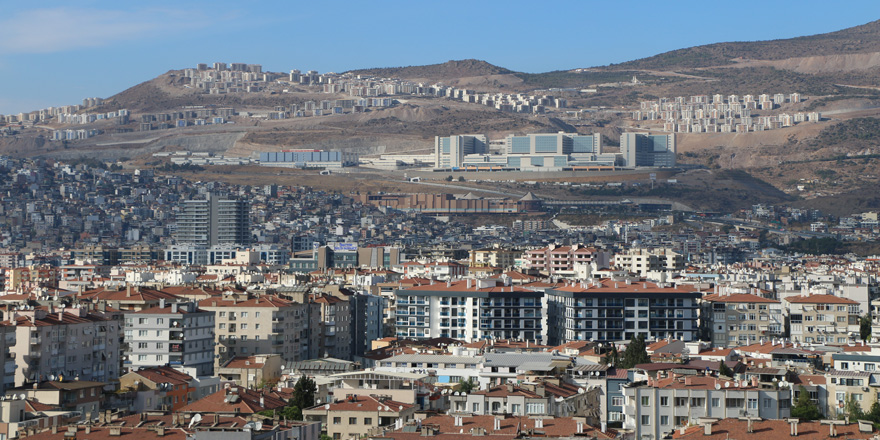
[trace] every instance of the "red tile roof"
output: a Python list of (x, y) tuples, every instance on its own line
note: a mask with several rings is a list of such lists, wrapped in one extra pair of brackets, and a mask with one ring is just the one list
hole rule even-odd
[(414, 286), (406, 289), (406, 291), (464, 291), (495, 292), (512, 292), (533, 293), (533, 291), (531, 290), (513, 286), (496, 286), (481, 288), (477, 287), (478, 283), (475, 281), (470, 281), (470, 288), (468, 288), (468, 283), (467, 279), (462, 281), (454, 282), (447, 287), (447, 284), (438, 282), (432, 285), (431, 284)]
[(777, 304), (781, 302), (756, 295), (739, 293), (740, 294), (710, 294), (702, 297), (702, 301), (729, 303), (775, 303)]
[(594, 285), (589, 283), (568, 285), (556, 288), (557, 291), (572, 292), (595, 292), (599, 293), (638, 292), (653, 292), (676, 293), (692, 293), (697, 290), (689, 286), (676, 287), (674, 286), (661, 286), (655, 283), (644, 281), (632, 282), (630, 285), (623, 281), (615, 281), (609, 278), (599, 280), (598, 285)]
[[(752, 433), (748, 433), (748, 421), (729, 418), (713, 423), (710, 435), (705, 435), (703, 425), (686, 428), (685, 434), (681, 434), (680, 430), (675, 430), (672, 439), (688, 439), (711, 440), (733, 439), (776, 440), (790, 437), (791, 426), (786, 420), (768, 420), (754, 421)], [(818, 422), (800, 421), (797, 426), (798, 437), (791, 437), (800, 440), (825, 440), (829, 438), (829, 425)], [(869, 439), (873, 437), (874, 433), (864, 433), (859, 431), (857, 422), (846, 425), (836, 425), (837, 438), (856, 439)]]
[[(201, 399), (191, 403), (180, 410), (181, 412), (216, 413), (236, 413), (237, 408), (239, 414), (253, 414), (261, 411), (278, 408), (285, 406), (285, 402), (279, 398), (273, 393), (264, 393), (241, 387), (232, 386), (228, 389), (222, 389)], [(232, 402), (226, 396), (238, 396), (238, 401)]]
[[(447, 440), (474, 440), (470, 430), (477, 428), (483, 428), (491, 440), (500, 440), (517, 436), (518, 432), (529, 430), (542, 431), (546, 437), (570, 437), (577, 432), (577, 423), (573, 418), (567, 417), (547, 418), (543, 419), (543, 428), (535, 428), (535, 420), (528, 417), (510, 416), (500, 421), (501, 430), (494, 430), (495, 416), (491, 415), (475, 416), (463, 416), (462, 426), (455, 426), (454, 415), (440, 415), (422, 419), (422, 426), (434, 426)], [(585, 424), (583, 428), (583, 435), (587, 438), (612, 439), (618, 434), (611, 430), (606, 434), (591, 426)], [(419, 440), (420, 433), (404, 433), (400, 431), (394, 431), (382, 436), (393, 438), (397, 440)]]
[(808, 296), (791, 296), (784, 299), (790, 303), (824, 304), (852, 304), (850, 305), (860, 304), (857, 301), (832, 295), (810, 295)]

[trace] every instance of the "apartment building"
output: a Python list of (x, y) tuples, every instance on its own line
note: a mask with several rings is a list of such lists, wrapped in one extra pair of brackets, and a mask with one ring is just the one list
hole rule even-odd
[(78, 307), (60, 309), (26, 307), (13, 312), (10, 322), (14, 327), (16, 344), (11, 350), (18, 366), (15, 370), (15, 385), (20, 386), (35, 382), (64, 378), (108, 382), (119, 378), (119, 326), (120, 322), (89, 313), (87, 309)]
[(620, 151), (624, 162), (624, 166), (629, 167), (673, 167), (676, 163), (676, 155), (675, 134), (654, 135), (638, 133), (622, 133), (620, 140)]
[(223, 244), (248, 245), (251, 240), (248, 201), (224, 198), (213, 194), (207, 194), (205, 200), (189, 200), (184, 202), (177, 216), (177, 226), (175, 238), (178, 243), (183, 243), (207, 246)]
[(132, 411), (137, 413), (156, 410), (177, 411), (195, 399), (196, 391), (194, 378), (187, 374), (169, 367), (168, 366), (144, 368), (124, 374), (119, 379), (119, 396), (122, 400)]
[(275, 296), (263, 296), (239, 299), (236, 295), (226, 295), (222, 297), (213, 297), (199, 301), (199, 308), (214, 313), (214, 342), (216, 346), (214, 364), (214, 370), (235, 356), (248, 356), (262, 354), (280, 354), (284, 363), (310, 359), (310, 349), (319, 342), (310, 340), (311, 333), (320, 334), (317, 330), (320, 322), (320, 314), (317, 306), (295, 302)]
[(825, 295), (791, 296), (784, 298), (789, 312), (790, 326), (790, 336), (793, 341), (804, 343), (847, 343), (852, 339), (849, 334), (859, 335), (859, 319), (862, 312), (859, 301), (827, 294)]
[(489, 144), (487, 136), (483, 134), (472, 134), (468, 135), (456, 135), (445, 137), (435, 136), (435, 146), (434, 150), (435, 168), (456, 168), (461, 167), (464, 157), (471, 154), (487, 154), (489, 151)]
[(781, 419), (790, 417), (790, 411), (792, 403), (792, 392), (788, 389), (770, 389), (760, 388), (756, 381), (730, 381), (708, 376), (690, 376), (678, 377), (672, 374), (667, 378), (649, 379), (647, 383), (637, 382), (624, 387), (625, 398), (623, 428), (633, 431), (635, 439), (649, 438), (660, 439), (675, 430), (693, 424), (704, 418), (757, 417), (765, 419)]
[(6, 389), (11, 388), (15, 386), (15, 374), (18, 367), (16, 363), (16, 356), (11, 350), (16, 344), (16, 327), (9, 321), (5, 323), (0, 323), (0, 365), (2, 365), (2, 380), (0, 380), (0, 394), (4, 393)]
[(381, 426), (388, 426), (396, 423), (401, 424), (411, 420), (418, 408), (414, 405), (395, 401), (383, 396), (374, 396), (352, 395), (342, 400), (309, 408), (303, 410), (304, 421), (319, 421), (326, 425), (326, 434), (334, 439), (357, 439), (365, 437), (374, 429)]
[(633, 248), (615, 255), (613, 261), (614, 266), (631, 273), (637, 274), (642, 277), (647, 276), (650, 272), (677, 271), (684, 268), (685, 261), (683, 255), (670, 249), (655, 249)]
[(320, 306), (320, 341), (319, 346), (320, 356), (351, 360), (351, 327), (352, 321), (351, 310), (349, 301), (330, 295), (324, 295), (316, 298), (312, 301)]
[(489, 248), (475, 249), (469, 251), (469, 267), (494, 267), (505, 268), (514, 267), (517, 259), (521, 258), (523, 254), (522, 250), (496, 248)]
[(640, 335), (649, 338), (664, 339), (668, 338), (686, 341), (698, 340), (698, 300), (702, 294), (690, 288), (641, 281), (635, 282), (629, 280), (621, 281), (605, 278), (547, 290), (549, 345), (558, 345), (577, 340), (619, 341), (632, 339)]
[(764, 338), (774, 338), (784, 336), (784, 316), (780, 301), (745, 293), (720, 293), (703, 296), (701, 300), (701, 324), (706, 334), (711, 335), (712, 344), (716, 347), (732, 347), (752, 344)]
[(124, 338), (125, 346), (125, 366), (134, 369), (141, 367), (173, 366), (194, 367), (198, 376), (212, 375), (214, 370), (214, 331), (215, 323), (214, 312), (199, 309), (194, 302), (180, 303), (167, 303), (161, 299), (159, 306), (124, 314), (125, 324)]
[(610, 254), (592, 247), (586, 247), (581, 245), (567, 246), (559, 246), (554, 244), (547, 247), (526, 251), (524, 255), (525, 264), (523, 268), (538, 270), (549, 275), (574, 275), (575, 265), (587, 265), (595, 263), (600, 268), (609, 266)]
[(428, 339), (436, 337), (448, 337), (470, 342), (485, 338), (504, 339), (519, 339), (543, 343), (546, 334), (541, 293), (519, 287), (506, 286), (499, 280), (491, 279), (469, 280), (455, 282), (439, 283), (414, 286), (396, 291), (396, 329), (398, 338), (419, 339)]

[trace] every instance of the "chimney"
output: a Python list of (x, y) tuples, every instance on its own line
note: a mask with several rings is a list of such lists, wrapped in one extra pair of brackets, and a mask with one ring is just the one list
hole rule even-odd
[(159, 437), (163, 437), (165, 434), (165, 428), (161, 426), (160, 426), (156, 428), (156, 435)]
[(165, 299), (160, 297), (159, 306), (160, 309), (164, 309), (165, 305)]
[(88, 423), (85, 427), (85, 434), (90, 434), (91, 432), (91, 425), (89, 424)]
[(109, 429), (109, 435), (112, 436), (120, 436), (121, 434), (121, 426), (115, 425), (117, 426), (110, 426)]
[(543, 429), (543, 418), (536, 418), (534, 424), (534, 428), (539, 429), (537, 428)]
[(126, 293), (126, 297), (131, 297), (131, 286), (129, 285), (127, 285)]
[(793, 436), (797, 436), (798, 434), (798, 430), (797, 426), (800, 420), (795, 418), (791, 418), (786, 420), (791, 424), (790, 429), (790, 435)]
[[(704, 429), (704, 435), (712, 435), (712, 422), (711, 421), (703, 423)], [(751, 421), (749, 421), (750, 425)]]
[(495, 416), (493, 430), (498, 431), (501, 429), (501, 420), (505, 419), (504, 418), (504, 416)]

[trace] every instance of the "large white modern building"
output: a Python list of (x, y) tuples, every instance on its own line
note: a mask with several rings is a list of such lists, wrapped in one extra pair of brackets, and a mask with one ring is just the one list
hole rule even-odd
[(470, 342), (481, 339), (516, 339), (540, 342), (545, 341), (546, 329), (544, 321), (543, 293), (518, 287), (503, 285), (499, 280), (491, 279), (468, 280), (422, 285), (396, 291), (396, 328), (398, 338), (427, 339), (438, 337), (448, 337)]
[(214, 312), (199, 309), (195, 303), (167, 303), (163, 298), (158, 306), (125, 314), (125, 365), (132, 368), (161, 366), (166, 365), (172, 366), (195, 367), (198, 376), (213, 374), (214, 358)]

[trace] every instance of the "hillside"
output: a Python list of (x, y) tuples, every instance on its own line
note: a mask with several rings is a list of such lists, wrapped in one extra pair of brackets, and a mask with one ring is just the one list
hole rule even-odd
[(701, 68), (734, 64), (737, 59), (782, 60), (791, 58), (846, 54), (859, 54), (880, 52), (880, 20), (862, 25), (828, 33), (786, 39), (746, 42), (726, 42), (679, 49), (645, 58), (608, 66), (612, 70), (627, 69), (668, 69)]
[(507, 69), (493, 65), (485, 61), (472, 59), (464, 60), (451, 60), (444, 63), (420, 66), (393, 67), (387, 68), (373, 68), (353, 70), (348, 72), (357, 75), (367, 75), (388, 78), (421, 79), (440, 81), (463, 78), (496, 75), (505, 75), (515, 73)]

